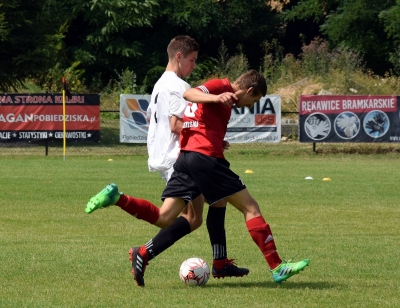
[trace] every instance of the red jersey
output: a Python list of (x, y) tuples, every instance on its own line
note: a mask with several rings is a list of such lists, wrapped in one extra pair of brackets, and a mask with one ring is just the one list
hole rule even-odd
[[(211, 103), (197, 104), (189, 102), (188, 106), (185, 112), (183, 120), (183, 127), (180, 134), (180, 144), (181, 150), (197, 152), (201, 153), (205, 155), (220, 158), (224, 158), (223, 151), (223, 141), (226, 134), (227, 126), (230, 119), (232, 108), (220, 103)], [(234, 92), (228, 79), (213, 79), (196, 88), (204, 92), (217, 95), (226, 92)]]

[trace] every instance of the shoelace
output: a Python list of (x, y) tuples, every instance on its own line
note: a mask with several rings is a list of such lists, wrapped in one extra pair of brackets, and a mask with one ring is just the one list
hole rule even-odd
[(233, 261), (236, 259), (226, 259), (225, 265), (226, 264), (231, 264), (237, 266), (237, 264)]

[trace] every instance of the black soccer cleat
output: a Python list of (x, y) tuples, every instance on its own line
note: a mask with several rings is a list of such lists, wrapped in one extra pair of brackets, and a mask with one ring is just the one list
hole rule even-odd
[(243, 276), (248, 274), (249, 270), (246, 268), (241, 268), (237, 267), (235, 262), (231, 259), (227, 259), (223, 261), (225, 261), (225, 265), (221, 268), (220, 269), (216, 268), (213, 264), (212, 270), (212, 274), (214, 278), (218, 278), (233, 277), (243, 277)]
[(143, 287), (145, 286), (144, 279), (144, 274), (146, 267), (148, 263), (147, 258), (139, 254), (139, 248), (141, 247), (134, 247), (129, 250), (130, 258), (130, 259), (132, 263), (132, 273), (136, 282), (138, 286), (142, 286)]

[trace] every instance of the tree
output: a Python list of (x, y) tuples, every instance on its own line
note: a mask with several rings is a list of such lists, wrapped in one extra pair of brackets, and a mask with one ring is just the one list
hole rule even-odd
[(388, 54), (391, 49), (393, 44), (393, 40), (388, 39), (385, 29), (383, 20), (379, 17), (382, 11), (388, 10), (395, 4), (395, 0), (383, 0), (379, 1), (371, 0), (355, 0), (351, 1), (333, 0), (301, 0), (289, 10), (284, 13), (285, 20), (289, 21), (307, 19), (312, 19), (319, 24), (321, 33), (325, 35), (332, 47), (337, 47), (342, 46), (356, 51), (363, 55), (367, 66), (376, 72), (383, 73), (389, 68), (388, 58)]
[(66, 48), (66, 54), (70, 63), (74, 62), (78, 62), (83, 71), (83, 76), (86, 80), (89, 86), (97, 81), (99, 82), (99, 87), (108, 81), (114, 74), (115, 70), (121, 72), (134, 64), (140, 65), (140, 59), (144, 58), (145, 50), (142, 41), (147, 36), (146, 29), (150, 27), (155, 14), (154, 10), (157, 6), (157, 2), (153, 0), (134, 1), (126, 0), (111, 1), (107, 0), (92, 0), (88, 1), (74, 0), (69, 0), (68, 3), (71, 8), (71, 14), (68, 25), (69, 25), (65, 40)]
[(187, 33), (196, 38), (199, 42), (201, 46), (201, 53), (214, 57), (218, 56), (218, 50), (223, 40), (229, 51), (236, 51), (238, 46), (242, 45), (243, 51), (250, 60), (251, 67), (259, 68), (263, 54), (262, 43), (266, 40), (270, 40), (276, 36), (279, 29), (279, 16), (266, 1), (254, 0), (204, 0), (200, 1), (194, 0), (169, 0), (162, 1), (162, 17), (169, 26), (183, 33)]
[[(6, 28), (7, 24), (5, 20), (5, 15), (4, 13), (0, 13), (0, 41), (4, 41), (7, 35), (7, 31)], [(3, 4), (0, 3), (0, 11)]]
[(38, 0), (34, 1), (26, 0), (9, 0), (1, 2), (0, 11), (0, 38), (1, 42), (0, 47), (0, 91), (6, 91), (13, 90), (27, 78), (38, 76), (46, 70), (54, 65), (54, 60), (56, 59), (61, 48), (62, 36), (59, 32), (62, 22), (55, 0)]

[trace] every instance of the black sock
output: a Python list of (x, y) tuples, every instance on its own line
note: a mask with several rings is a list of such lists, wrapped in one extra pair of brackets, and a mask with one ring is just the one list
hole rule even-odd
[(226, 237), (224, 226), (225, 218), (226, 207), (220, 208), (209, 207), (207, 218), (206, 222), (211, 244), (213, 252), (213, 260), (222, 260), (227, 258)]
[(177, 241), (183, 237), (191, 232), (191, 228), (189, 223), (184, 217), (180, 216), (180, 217), (176, 218), (172, 224), (165, 228), (160, 229), (159, 233), (151, 240), (145, 244), (146, 249), (148, 253), (149, 260), (153, 259), (159, 254), (165, 250), (170, 247)]

